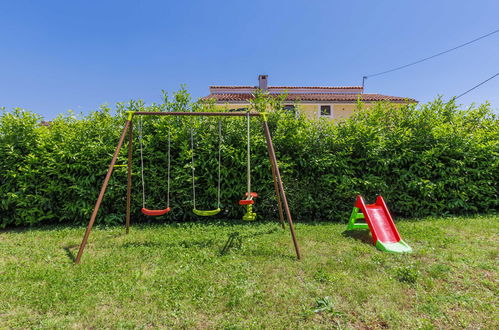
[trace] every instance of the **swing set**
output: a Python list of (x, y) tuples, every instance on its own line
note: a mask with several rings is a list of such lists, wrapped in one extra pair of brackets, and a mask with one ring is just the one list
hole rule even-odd
[[(256, 214), (252, 209), (258, 194), (251, 191), (251, 175), (250, 120), (252, 116), (261, 118), (269, 156), (277, 201), (281, 226), (284, 228), (284, 214), (285, 212), (297, 258), (301, 258), (300, 252), (289, 207), (280, 174), (267, 120), (267, 113), (260, 112), (162, 112), (129, 111), (128, 116), (102, 186), (76, 257), (75, 263), (79, 264), (97, 215), (114, 168), (123, 165), (115, 165), (120, 150), (128, 132), (128, 161), (126, 165), (127, 169), (127, 186), (125, 226), (127, 235), (129, 233), (131, 212), (132, 168), (133, 134), (133, 116), (139, 116), (138, 128), (139, 138), (142, 191), (142, 205), (141, 212), (148, 216), (159, 216), (167, 214), (171, 209), (170, 205), (171, 155), (171, 130), (168, 126), (167, 165), (167, 204), (165, 209), (146, 209), (146, 187), (144, 173), (144, 159), (143, 153), (144, 145), (142, 116), (182, 116), (205, 117), (213, 116), (222, 117), (246, 117), (247, 129), (247, 157), (246, 161), (247, 171), (247, 190), (239, 204), (246, 207), (246, 212), (243, 216), (243, 220), (252, 221), (256, 219)], [(199, 216), (214, 216), (221, 211), (220, 195), (221, 191), (221, 167), (223, 138), (222, 133), (222, 123), (220, 118), (218, 124), (218, 171), (217, 194), (217, 208), (210, 210), (197, 209), (196, 198), (195, 153), (195, 131), (191, 125), (190, 133), (192, 180), (193, 213)]]

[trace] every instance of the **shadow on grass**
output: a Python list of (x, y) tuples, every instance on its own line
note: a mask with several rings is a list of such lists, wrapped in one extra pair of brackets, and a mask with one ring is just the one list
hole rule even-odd
[[(62, 247), (66, 254), (69, 259), (74, 262), (76, 261), (76, 257), (73, 251), (74, 250), (79, 248), (80, 244), (75, 244), (71, 245), (67, 245)], [(99, 238), (92, 241), (92, 244), (110, 240), (125, 235), (125, 233), (113, 233), (115, 234), (111, 234), (104, 238)]]
[(71, 245), (67, 246), (64, 246), (63, 249), (68, 257), (72, 262), (74, 262), (76, 261), (76, 257), (72, 250), (73, 249), (78, 247), (80, 245)]
[(347, 237), (349, 237), (368, 244), (372, 245), (372, 238), (370, 234), (369, 230), (347, 230), (343, 232), (342, 231), (342, 236)]
[[(188, 249), (191, 248), (211, 248), (220, 245), (220, 240), (209, 238), (208, 239), (194, 240), (184, 240), (177, 242), (148, 241), (142, 242), (127, 242), (122, 245), (123, 248), (136, 248), (140, 247), (151, 248), (171, 248), (180, 247)], [(237, 231), (228, 235), (228, 239), (219, 251), (220, 256), (226, 255), (231, 249), (241, 249), (245, 240), (251, 238), (274, 233), (280, 231), (280, 227), (276, 227), (271, 229), (244, 234)]]
[(228, 239), (223, 247), (219, 252), (220, 256), (221, 256), (225, 255), (229, 253), (230, 249), (240, 249), (242, 246), (242, 237), (239, 232), (230, 233)]
[(227, 254), (230, 250), (231, 249), (241, 249), (241, 248), (243, 244), (243, 240), (246, 239), (264, 235), (271, 234), (276, 232), (281, 229), (279, 228), (273, 228), (268, 230), (251, 233), (242, 235), (238, 232), (237, 231), (230, 234), (229, 235), (228, 239), (223, 247), (220, 251), (220, 255), (222, 256)]
[(189, 248), (202, 248), (211, 247), (218, 244), (214, 239), (205, 239), (203, 240), (185, 240), (178, 242), (146, 242), (128, 242), (123, 244), (122, 247), (127, 248), (135, 248), (140, 247), (153, 248), (157, 247), (168, 248), (176, 247)]

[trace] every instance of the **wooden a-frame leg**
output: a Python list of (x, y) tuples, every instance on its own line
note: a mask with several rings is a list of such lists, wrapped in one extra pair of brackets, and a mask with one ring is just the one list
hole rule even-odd
[(283, 211), (282, 205), (281, 198), (278, 185), (274, 166), (272, 164), (272, 157), (270, 153), (270, 149), (268, 147), (269, 154), (269, 158), (271, 163), (271, 167), (274, 185), (274, 188), (278, 205), (279, 219), (282, 228), (284, 229), (285, 225)]
[(120, 150), (131, 122), (131, 120), (127, 120), (124, 127), (120, 138), (112, 159), (102, 186), (97, 200), (89, 222), (79, 249), (75, 262), (77, 265), (80, 261), (90, 233), (94, 223), (101, 204), (106, 190), (111, 176)]
[(297, 258), (297, 259), (301, 259), (300, 249), (297, 241), (293, 223), (287, 200), (279, 170), (270, 132), (267, 121), (264, 118), (263, 123), (263, 127), (268, 149), (270, 156), (271, 164), (274, 169), (275, 175), (280, 193), (281, 193), (282, 201), (290, 229), (291, 234)]
[(132, 163), (133, 141), (133, 122), (130, 122), (129, 129), (128, 155), (127, 172), (127, 184), (126, 207), (126, 224), (125, 222), (126, 230), (126, 234), (128, 234), (131, 220), (131, 201), (132, 179)]

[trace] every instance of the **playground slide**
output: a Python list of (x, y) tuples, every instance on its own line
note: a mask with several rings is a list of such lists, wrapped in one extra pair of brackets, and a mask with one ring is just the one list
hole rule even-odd
[(355, 208), (361, 211), (363, 215), (354, 215), (355, 218), (352, 223), (353, 229), (357, 225), (361, 228), (366, 226), (361, 224), (354, 224), (355, 219), (364, 218), (372, 234), (374, 245), (380, 250), (388, 252), (401, 253), (407, 253), (413, 250), (401, 239), (394, 222), (382, 197), (383, 196), (378, 196), (374, 204), (365, 204), (363, 198), (359, 195), (356, 202)]

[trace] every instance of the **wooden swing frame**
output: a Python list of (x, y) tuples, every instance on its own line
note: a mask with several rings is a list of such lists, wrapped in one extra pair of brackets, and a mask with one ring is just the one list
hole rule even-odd
[[(103, 183), (92, 213), (74, 263), (79, 264), (97, 215), (114, 168), (120, 150), (128, 132), (128, 151), (127, 174), (126, 216), (125, 223), (126, 233), (129, 233), (131, 213), (132, 168), (133, 134), (133, 116), (139, 115), (142, 116), (210, 116), (233, 117), (246, 117), (248, 114), (244, 112), (159, 112), (129, 111), (127, 120), (126, 121)], [(285, 212), (290, 231), (296, 254), (297, 260), (301, 259), (301, 255), (295, 232), (292, 218), (281, 177), (267, 120), (267, 113), (250, 112), (249, 117), (262, 117), (262, 124), (267, 146), (271, 167), (274, 184), (274, 188), (278, 204), (280, 225), (285, 228), (284, 215)]]

